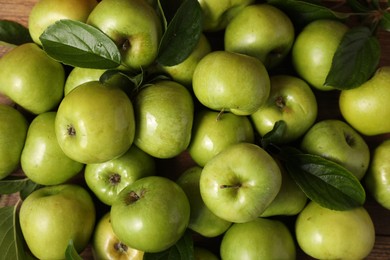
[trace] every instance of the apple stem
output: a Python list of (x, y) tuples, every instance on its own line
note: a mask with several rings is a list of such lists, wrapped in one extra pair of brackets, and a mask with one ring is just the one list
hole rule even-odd
[(68, 125), (67, 127), (67, 131), (68, 135), (72, 136), (76, 135), (76, 130), (75, 129), (72, 125)]
[(134, 191), (130, 191), (128, 194), (127, 198), (126, 196), (126, 201), (125, 201), (127, 205), (132, 204), (139, 200), (140, 198), (140, 196)]
[(225, 110), (223, 107), (220, 112), (218, 114), (216, 118), (216, 121), (219, 121), (220, 120), (222, 116), (225, 111)]
[(220, 185), (221, 190), (222, 189), (229, 188), (233, 188), (237, 189), (241, 187), (242, 185), (239, 183), (232, 185), (225, 185), (227, 184)]

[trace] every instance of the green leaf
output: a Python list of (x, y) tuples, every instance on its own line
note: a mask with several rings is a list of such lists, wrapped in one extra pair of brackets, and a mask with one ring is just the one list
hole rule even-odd
[(347, 31), (334, 55), (331, 68), (325, 81), (325, 85), (328, 85), (340, 90), (347, 89), (351, 89), (359, 86), (370, 78), (376, 70), (380, 60), (381, 51), (380, 48), (380, 44), (378, 40), (372, 33), (368, 27), (362, 26), (356, 26)]
[(74, 246), (73, 240), (70, 240), (65, 252), (65, 259), (68, 260), (83, 260), (76, 250)]
[(121, 56), (119, 50), (113, 41), (101, 31), (94, 27), (78, 21), (68, 20), (60, 20), (48, 27), (40, 37), (43, 48), (51, 57), (65, 64), (76, 67), (80, 67), (102, 69), (107, 69), (119, 67), (121, 60)]
[(388, 12), (384, 13), (383, 14), (383, 15), (381, 19), (379, 24), (380, 28), (388, 32), (390, 32), (390, 13), (386, 13)]
[(16, 22), (12, 21), (4, 20), (0, 20), (0, 42), (4, 42), (9, 44), (20, 45), (25, 43), (32, 42), (28, 29), (22, 25)]
[(198, 1), (196, 0), (185, 0), (181, 5), (173, 18), (169, 23), (167, 28), (161, 40), (159, 48), (159, 53), (157, 58), (157, 62), (162, 65), (171, 66), (178, 64), (185, 60), (191, 53), (197, 44), (202, 32), (202, 10)]
[(281, 139), (285, 131), (287, 124), (282, 120), (275, 122), (273, 129), (262, 137), (261, 141), (261, 145), (265, 150), (269, 144), (279, 144)]
[(24, 189), (29, 182), (31, 182), (31, 180), (27, 178), (22, 178), (24, 179), (5, 179), (0, 181), (0, 188), (1, 194), (10, 194), (18, 192)]
[(308, 198), (324, 207), (335, 210), (346, 210), (361, 206), (364, 204), (366, 197), (365, 191), (359, 180), (349, 171), (340, 165), (320, 156), (302, 153), (298, 149), (287, 147), (281, 149), (281, 158), (288, 172)]

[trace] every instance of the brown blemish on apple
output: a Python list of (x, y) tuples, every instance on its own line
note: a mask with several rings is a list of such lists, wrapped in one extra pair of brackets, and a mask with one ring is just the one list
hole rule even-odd
[(114, 244), (114, 248), (117, 252), (122, 253), (126, 253), (128, 249), (128, 246), (122, 243), (123, 242), (119, 242)]
[(128, 205), (132, 204), (136, 202), (143, 197), (146, 192), (146, 190), (142, 189), (138, 195), (137, 192), (133, 191), (128, 192), (127, 196), (125, 197), (125, 201), (126, 205)]
[(121, 179), (121, 177), (118, 173), (114, 173), (110, 175), (109, 178), (109, 183), (112, 185), (118, 185), (116, 184), (120, 183)]
[(75, 136), (76, 134), (76, 130), (72, 125), (68, 125), (67, 128), (67, 134), (70, 136)]
[(344, 133), (345, 139), (348, 145), (351, 147), (353, 146), (355, 140), (354, 139), (352, 136), (346, 133)]

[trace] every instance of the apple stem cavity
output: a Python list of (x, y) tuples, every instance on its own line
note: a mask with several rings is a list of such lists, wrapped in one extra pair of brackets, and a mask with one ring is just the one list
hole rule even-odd
[(222, 189), (231, 188), (237, 189), (241, 187), (242, 186), (241, 183), (236, 183), (238, 184), (230, 185), (224, 184), (220, 185), (221, 190)]
[(114, 244), (114, 248), (117, 252), (122, 253), (123, 253), (127, 252), (128, 248), (129, 247), (121, 242), (116, 243)]
[(67, 132), (69, 136), (75, 136), (76, 134), (76, 129), (71, 125), (67, 125)]
[(142, 191), (138, 194), (134, 191), (130, 191), (125, 198), (125, 201), (126, 205), (130, 205), (135, 203), (142, 198), (146, 191), (144, 190), (140, 190)]
[(121, 179), (121, 177), (118, 173), (114, 173), (110, 175), (109, 178), (109, 183), (114, 186), (114, 185), (118, 185), (116, 184), (120, 183)]
[(351, 147), (354, 145), (354, 140), (353, 136), (350, 135), (346, 133), (344, 133), (345, 139), (347, 144)]
[(282, 96), (278, 96), (275, 101), (276, 106), (282, 110), (286, 105), (284, 101), (284, 98)]

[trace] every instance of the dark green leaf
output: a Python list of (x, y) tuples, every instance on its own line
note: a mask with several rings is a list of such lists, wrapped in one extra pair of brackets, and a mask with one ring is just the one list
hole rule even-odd
[(144, 77), (143, 71), (140, 72), (142, 73), (133, 74), (129, 72), (125, 71), (117, 70), (106, 70), (101, 76), (99, 80), (101, 82), (105, 84), (111, 85), (118, 86), (131, 98), (135, 96), (144, 79), (143, 77)]
[(383, 15), (380, 21), (380, 28), (388, 32), (390, 32), (390, 13), (383, 13)]
[(1, 194), (10, 194), (18, 192), (24, 189), (28, 184), (31, 180), (27, 178), (22, 178), (24, 179), (5, 179), (0, 181), (0, 188)]
[(83, 260), (76, 250), (73, 243), (73, 240), (70, 240), (65, 252), (65, 259), (68, 260)]
[(282, 149), (281, 158), (288, 172), (308, 198), (324, 207), (335, 210), (346, 210), (361, 206), (364, 204), (366, 196), (365, 191), (360, 182), (353, 174), (340, 165), (320, 156), (302, 153), (294, 148), (287, 147)]
[(344, 89), (351, 89), (359, 86), (370, 78), (376, 70), (379, 63), (381, 53), (379, 41), (372, 33), (368, 27), (360, 26), (352, 28), (346, 32), (333, 58), (332, 65), (325, 82), (325, 84), (341, 90)]
[(190, 54), (198, 43), (202, 30), (202, 10), (198, 1), (196, 0), (186, 0), (181, 5), (173, 18), (169, 23), (167, 28), (161, 40), (157, 62), (162, 65), (171, 66), (178, 64), (185, 60)]
[(286, 123), (282, 120), (281, 121), (277, 121), (274, 125), (273, 129), (262, 137), (261, 141), (261, 145), (265, 150), (270, 143), (276, 144), (279, 144), (281, 139), (285, 131), (286, 127)]
[(28, 29), (22, 25), (16, 22), (12, 21), (4, 20), (0, 20), (0, 42), (5, 42), (10, 44), (19, 45), (30, 42), (32, 42)]
[(371, 11), (371, 7), (370, 9), (367, 5), (363, 5), (360, 0), (347, 0), (347, 3), (350, 8), (354, 11), (360, 13), (367, 13)]
[(23, 200), (30, 194), (34, 191), (43, 187), (44, 186), (39, 184), (32, 182), (34, 181), (28, 180), (22, 190), (20, 190), (20, 198)]
[(101, 31), (94, 27), (78, 21), (68, 20), (60, 20), (48, 27), (40, 37), (44, 50), (53, 58), (65, 64), (77, 67), (104, 69), (116, 68), (120, 65), (121, 59), (119, 50), (113, 41)]

